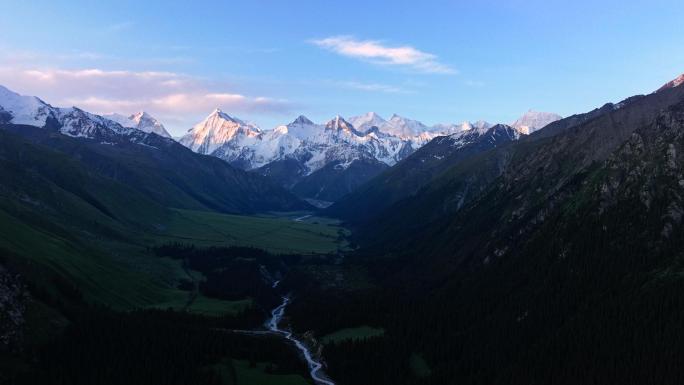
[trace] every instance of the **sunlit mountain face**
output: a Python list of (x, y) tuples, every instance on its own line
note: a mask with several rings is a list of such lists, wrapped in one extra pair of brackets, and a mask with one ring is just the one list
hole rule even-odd
[(92, 4), (77, 0), (68, 4), (14, 2), (3, 5), (0, 19), (0, 384), (118, 385), (122, 384), (207, 385), (682, 384), (684, 256), (684, 75), (680, 75), (684, 3), (667, 0), (638, 4), (599, 2), (490, 4), (483, 2), (278, 2), (128, 3), (106, 0)]
[[(305, 198), (331, 202), (351, 192), (381, 172), (401, 161), (434, 138), (444, 137), (467, 142), (484, 135), (492, 125), (483, 121), (454, 124), (442, 124), (429, 127), (420, 122), (395, 115), (386, 121), (376, 113), (372, 112), (346, 120), (338, 115), (324, 124), (317, 124), (302, 115), (287, 125), (280, 125), (271, 130), (263, 130), (252, 124), (226, 114), (218, 109), (191, 129), (180, 139), (180, 143), (199, 153), (216, 156), (237, 167), (254, 171), (278, 180), (299, 195)], [(530, 112), (515, 122), (512, 136), (516, 139), (561, 118), (557, 114)]]

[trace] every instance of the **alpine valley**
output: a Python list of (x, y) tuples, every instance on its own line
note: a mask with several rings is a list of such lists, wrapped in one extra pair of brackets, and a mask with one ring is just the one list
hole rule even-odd
[(176, 141), (160, 121), (147, 112), (97, 115), (76, 107), (57, 108), (35, 96), (23, 96), (0, 85), (0, 384), (336, 385), (407, 384), (675, 384), (684, 382), (684, 295), (684, 74), (649, 93), (568, 116), (529, 111), (510, 124), (470, 123), (429, 125), (395, 115), (386, 120), (374, 113), (316, 123), (303, 116), (269, 131), (216, 109)]

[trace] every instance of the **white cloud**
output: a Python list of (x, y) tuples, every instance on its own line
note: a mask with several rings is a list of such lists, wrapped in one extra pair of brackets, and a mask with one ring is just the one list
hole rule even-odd
[(455, 69), (445, 64), (439, 62), (436, 55), (422, 51), (410, 46), (403, 46), (391, 47), (383, 45), (381, 41), (369, 40), (358, 40), (350, 36), (333, 36), (328, 38), (312, 40), (311, 42), (315, 45), (332, 51), (341, 55), (369, 61), (381, 65), (402, 66), (423, 72), (429, 73), (452, 74), (458, 73)]
[(353, 81), (341, 81), (339, 82), (334, 82), (334, 84), (341, 87), (371, 92), (396, 93), (410, 93), (410, 92), (402, 88), (390, 85), (377, 83), (368, 83)]
[(252, 96), (232, 91), (229, 86), (173, 72), (147, 71), (105, 70), (96, 68), (88, 69), (64, 69), (54, 68), (26, 69), (18, 67), (0, 67), (0, 83), (17, 92), (29, 95), (35, 95), (56, 106), (76, 106), (92, 112), (101, 114), (114, 112), (129, 113), (144, 110), (156, 116), (167, 125), (175, 125), (176, 131), (190, 127), (198, 117), (208, 113), (216, 107), (239, 114), (244, 113), (272, 115), (278, 115), (291, 112), (293, 105), (289, 101), (262, 96)]

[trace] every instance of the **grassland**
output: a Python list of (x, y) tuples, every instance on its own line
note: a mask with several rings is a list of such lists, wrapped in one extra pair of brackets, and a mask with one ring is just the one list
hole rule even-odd
[(60, 236), (26, 224), (0, 210), (0, 247), (13, 256), (13, 263), (23, 266), (22, 272), (34, 281), (44, 283), (44, 289), (51, 293), (54, 289), (49, 278), (43, 278), (47, 271), (52, 271), (65, 278), (79, 288), (87, 300), (104, 304), (120, 309), (139, 307), (153, 303), (179, 300), (188, 296), (185, 292), (175, 289), (171, 282), (182, 273), (176, 262), (165, 259), (154, 261), (142, 254), (142, 250), (123, 244), (116, 244), (116, 248), (110, 243), (94, 245), (80, 239)]
[(327, 344), (333, 342), (338, 342), (346, 340), (361, 340), (369, 338), (382, 336), (384, 333), (384, 329), (380, 328), (375, 328), (368, 326), (363, 325), (359, 327), (342, 329), (335, 332), (327, 335), (321, 338), (322, 343)]
[(212, 212), (185, 210), (175, 210), (170, 221), (161, 230), (154, 234), (153, 242), (182, 242), (205, 246), (252, 246), (278, 253), (294, 253), (311, 254), (330, 253), (347, 246), (345, 238), (349, 233), (328, 218), (308, 217), (304, 220), (296, 220), (302, 213), (289, 213), (254, 216), (231, 215)]
[[(343, 250), (347, 247), (346, 238), (348, 231), (340, 226), (335, 220), (313, 216), (300, 212), (262, 214), (258, 216), (245, 216), (187, 210), (174, 210), (171, 218), (161, 229), (145, 239), (145, 244), (156, 245), (171, 242), (178, 242), (192, 244), (199, 246), (251, 246), (277, 253), (324, 254)], [(251, 300), (247, 299), (239, 301), (224, 301), (204, 297), (200, 295), (186, 308), (187, 298), (177, 299), (165, 303), (152, 305), (156, 307), (184, 308), (189, 311), (209, 315), (217, 315), (234, 314), (242, 311), (251, 304)], [(201, 275), (193, 279), (202, 279)]]
[[(186, 210), (169, 210), (170, 215), (149, 217), (154, 226), (140, 226), (158, 230), (145, 232), (129, 230), (103, 216), (81, 211), (80, 217), (93, 218), (93, 222), (115, 230), (112, 237), (93, 233), (81, 223), (77, 223), (65, 217), (46, 224), (39, 215), (29, 211), (13, 210), (11, 214), (0, 207), (0, 250), (0, 254), (8, 254), (15, 263), (22, 266), (22, 271), (31, 281), (44, 283), (45, 289), (56, 294), (49, 275), (55, 273), (78, 287), (88, 301), (107, 305), (117, 309), (128, 309), (144, 307), (185, 308), (190, 293), (176, 288), (179, 281), (188, 279), (188, 273), (182, 269), (179, 261), (152, 256), (146, 248), (174, 241), (201, 246), (254, 246), (281, 253), (330, 253), (346, 246), (344, 239), (347, 232), (333, 221), (322, 218), (309, 217), (304, 220), (295, 221), (305, 213), (268, 214), (257, 216), (244, 216)], [(241, 311), (251, 303), (248, 299), (240, 301), (223, 301), (198, 296), (186, 310), (212, 315), (230, 314)]]

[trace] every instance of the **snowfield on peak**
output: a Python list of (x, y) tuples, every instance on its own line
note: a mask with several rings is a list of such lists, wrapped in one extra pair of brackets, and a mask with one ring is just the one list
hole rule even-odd
[(364, 132), (374, 127), (380, 127), (384, 125), (387, 121), (374, 112), (369, 112), (362, 115), (356, 116), (349, 118), (349, 122), (358, 130)]
[[(87, 138), (109, 143), (114, 136), (123, 137), (132, 142), (140, 144), (149, 131), (137, 129), (135, 121), (130, 124), (122, 124), (117, 121), (123, 116), (105, 117), (87, 112), (76, 107), (63, 108), (55, 107), (34, 96), (23, 96), (0, 85), (0, 123), (9, 123), (21, 125), (27, 125), (59, 131), (61, 133), (72, 137)], [(155, 119), (144, 113), (137, 116), (137, 114), (132, 116), (138, 119), (137, 126), (158, 123)]]
[(256, 126), (230, 116), (217, 108), (209, 116), (189, 130), (187, 134), (180, 139), (180, 143), (196, 152), (203, 154), (211, 154), (224, 145), (238, 141), (242, 142), (246, 141), (251, 142), (261, 134), (261, 130)]
[[(239, 168), (271, 175), (280, 174), (280, 178), (292, 185), (320, 170), (341, 171), (352, 169), (359, 173), (365, 173), (365, 177), (386, 167), (392, 166), (437, 137), (447, 137), (457, 145), (474, 141), (478, 137), (487, 135), (494, 126), (484, 121), (427, 126), (421, 122), (394, 114), (387, 120), (373, 111), (347, 119), (338, 115), (324, 123), (316, 123), (302, 115), (286, 125), (281, 125), (269, 130), (262, 130), (256, 125), (227, 114), (217, 108), (178, 139), (181, 144), (195, 152), (220, 158)], [(53, 107), (36, 97), (19, 95), (0, 85), (0, 123), (23, 124), (52, 129), (69, 136), (94, 139), (104, 143), (116, 142), (115, 136), (122, 136), (133, 143), (141, 143), (150, 132), (172, 140), (162, 123), (144, 111), (130, 115), (112, 114), (101, 116), (84, 111), (76, 107), (64, 108)], [(529, 134), (560, 118), (557, 114), (529, 111), (511, 125), (516, 140), (520, 135)], [(320, 172), (316, 178), (334, 180), (331, 176), (323, 177)]]
[(0, 86), (0, 106), (4, 111), (12, 116), (11, 122), (15, 124), (22, 124), (42, 127), (45, 126), (47, 118), (50, 116), (53, 107), (34, 96), (24, 96), (13, 92), (3, 86)]
[(279, 126), (271, 130), (263, 131), (236, 118), (215, 111), (202, 122), (193, 127), (187, 134), (180, 139), (180, 143), (200, 153), (216, 156), (244, 169), (255, 169), (277, 160), (293, 159), (301, 163), (309, 174), (332, 162), (347, 164), (359, 159), (376, 159), (390, 166), (415, 150), (411, 141), (373, 131), (369, 132), (362, 132), (344, 118), (337, 116), (324, 124), (316, 124), (304, 116), (300, 116), (289, 124)]
[(146, 112), (142, 111), (128, 116), (116, 113), (102, 115), (104, 117), (122, 125), (123, 127), (134, 128), (147, 133), (153, 133), (167, 138), (171, 138), (171, 136), (167, 131), (161, 122)]
[(511, 124), (511, 126), (523, 134), (530, 134), (538, 130), (555, 121), (562, 119), (562, 116), (554, 113), (544, 112), (539, 112), (530, 110), (521, 117)]
[(62, 127), (60, 129), (61, 133), (74, 137), (96, 138), (102, 134), (101, 130), (108, 130), (120, 135), (128, 135), (136, 130), (130, 127), (125, 127), (111, 120), (98, 115), (92, 114), (75, 107), (70, 108), (58, 108), (54, 109), (54, 117), (60, 122)]
[(684, 84), (684, 74), (680, 75), (674, 79), (668, 82), (658, 89), (656, 92), (658, 92), (671, 88), (677, 87), (683, 84)]
[(396, 114), (393, 114), (388, 121), (383, 124), (380, 128), (381, 131), (404, 139), (419, 137), (423, 134), (432, 131), (425, 125), (418, 121), (402, 117)]
[[(484, 121), (428, 126), (418, 121), (402, 117), (394, 113), (388, 121), (373, 111), (346, 120), (338, 115), (326, 123), (318, 124), (301, 115), (287, 125), (281, 125), (269, 130), (265, 130), (215, 109), (209, 116), (189, 130), (179, 141), (187, 147), (197, 152), (218, 157), (246, 170), (257, 170), (275, 162), (295, 161), (304, 176), (309, 175), (329, 164), (334, 163), (338, 169), (344, 169), (354, 161), (381, 162), (388, 166), (394, 165), (436, 137), (447, 136), (458, 138), (467, 134), (468, 138), (485, 134), (493, 125)], [(524, 134), (557, 116), (537, 115), (520, 118), (522, 128), (514, 128), (518, 134)], [(274, 172), (269, 168), (268, 173)]]

